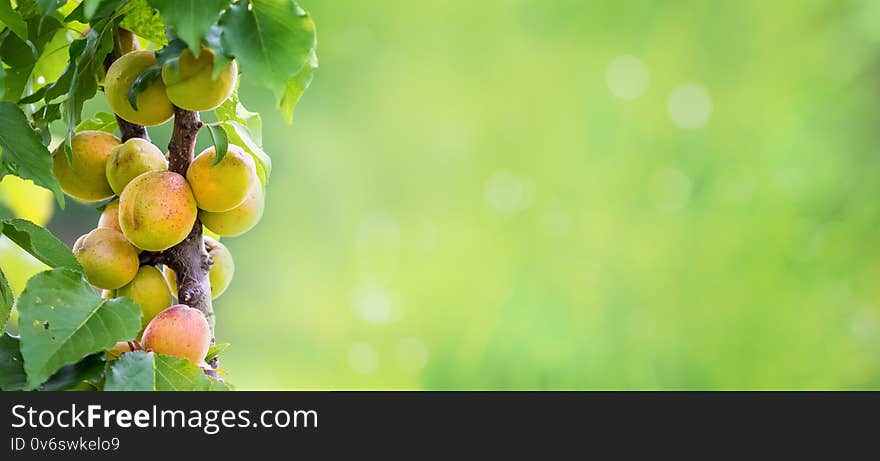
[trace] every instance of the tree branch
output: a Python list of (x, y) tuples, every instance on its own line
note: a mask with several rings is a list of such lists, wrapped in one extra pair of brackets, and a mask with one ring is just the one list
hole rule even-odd
[[(164, 263), (177, 273), (178, 299), (181, 303), (200, 310), (207, 318), (213, 333), (215, 321), (211, 297), (208, 273), (213, 262), (205, 249), (201, 222), (197, 219), (188, 236), (180, 243), (164, 252)], [(184, 176), (193, 159), (197, 132), (203, 125), (197, 112), (188, 111), (175, 107), (174, 123), (172, 135), (169, 145), (169, 170)]]

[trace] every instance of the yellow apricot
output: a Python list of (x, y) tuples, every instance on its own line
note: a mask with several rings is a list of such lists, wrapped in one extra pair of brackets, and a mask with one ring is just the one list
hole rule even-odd
[(53, 152), (53, 171), (63, 191), (72, 197), (87, 202), (93, 202), (109, 198), (114, 195), (105, 175), (106, 163), (112, 149), (120, 144), (120, 140), (111, 134), (101, 131), (86, 130), (75, 134), (71, 141), (72, 163), (68, 163), (63, 145)]
[(138, 248), (151, 251), (162, 251), (181, 242), (190, 232), (196, 220), (197, 208), (190, 187), (183, 176), (169, 171), (143, 173), (131, 181), (125, 188), (119, 200), (119, 223), (126, 238)]
[(114, 200), (109, 202), (101, 213), (97, 227), (100, 228), (107, 228), (116, 230), (122, 232), (120, 225), (119, 227), (118, 212), (119, 200)]
[[(212, 299), (216, 299), (222, 295), (229, 286), (234, 275), (234, 261), (231, 254), (227, 248), (215, 239), (205, 236), (204, 241), (208, 254), (212, 257), (213, 263), (209, 272), (209, 278)], [(164, 270), (165, 277), (173, 292), (177, 292), (176, 274), (170, 267), (166, 266)]]
[(96, 287), (111, 290), (119, 288), (130, 282), (138, 272), (139, 263), (137, 251), (120, 232), (111, 229), (99, 228), (87, 233), (84, 239), (75, 244), (74, 254), (82, 267), (89, 282)]
[(125, 186), (133, 179), (141, 174), (151, 171), (162, 171), (167, 170), (167, 162), (161, 150), (150, 142), (140, 138), (132, 138), (112, 150), (106, 164), (106, 173), (107, 179), (112, 189), (117, 195), (121, 194)]
[(259, 179), (256, 174), (256, 169), (253, 159), (240, 147), (230, 144), (224, 157), (218, 164), (214, 165), (216, 154), (213, 146), (207, 148), (200, 153), (188, 168), (186, 177), (190, 185), (199, 208), (206, 211), (215, 212), (228, 211), (240, 205), (245, 199), (253, 184), (259, 184)]
[(211, 338), (210, 326), (201, 311), (179, 304), (165, 309), (154, 317), (145, 328), (142, 336), (141, 345), (146, 350), (161, 354), (187, 359), (196, 364), (202, 364), (210, 346)]
[(133, 342), (123, 341), (116, 343), (112, 348), (105, 351), (105, 357), (108, 362), (118, 359), (122, 354), (127, 353), (133, 351)]
[(128, 99), (129, 89), (136, 78), (145, 70), (156, 63), (155, 53), (151, 51), (134, 51), (124, 55), (115, 61), (107, 71), (104, 82), (104, 90), (107, 101), (112, 110), (123, 119), (133, 123), (148, 126), (159, 125), (169, 120), (173, 115), (173, 107), (165, 92), (165, 87), (161, 78), (157, 78), (142, 92), (136, 97), (137, 111), (133, 108)]
[(237, 65), (234, 60), (221, 70), (216, 79), (212, 78), (215, 56), (214, 52), (203, 46), (197, 59), (190, 49), (186, 49), (180, 56), (178, 68), (174, 70), (170, 65), (165, 65), (162, 70), (162, 79), (165, 85), (167, 97), (175, 105), (186, 110), (201, 111), (214, 109), (226, 100), (233, 91), (237, 78)]
[(130, 299), (140, 306), (142, 314), (141, 322), (143, 328), (160, 312), (171, 305), (171, 291), (161, 272), (153, 266), (141, 266), (133, 280), (116, 291), (116, 296), (124, 296)]
[(203, 225), (213, 232), (221, 236), (230, 237), (241, 235), (255, 226), (261, 218), (264, 210), (264, 192), (258, 179), (253, 185), (248, 195), (242, 204), (230, 211), (215, 213), (199, 210), (199, 218)]

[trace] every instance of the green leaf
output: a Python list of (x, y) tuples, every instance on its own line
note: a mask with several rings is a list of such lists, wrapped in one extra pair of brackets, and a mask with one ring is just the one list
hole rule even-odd
[(36, 2), (40, 12), (44, 15), (48, 15), (54, 12), (59, 8), (65, 4), (67, 0), (36, 0)]
[(16, 218), (2, 221), (2, 233), (23, 249), (48, 266), (67, 268), (81, 272), (82, 268), (69, 248), (47, 230), (25, 219)]
[(118, 18), (104, 19), (94, 26), (85, 39), (85, 46), (76, 61), (76, 66), (71, 78), (68, 96), (63, 105), (63, 118), (68, 127), (68, 132), (65, 142), (65, 150), (70, 161), (70, 144), (75, 133), (75, 127), (79, 124), (84, 103), (96, 94), (98, 86), (98, 80), (105, 56), (113, 49), (113, 30)]
[(92, 117), (81, 122), (76, 128), (77, 132), (89, 130), (103, 131), (110, 133), (114, 133), (118, 127), (118, 122), (114, 114), (103, 112), (98, 112), (92, 116)]
[(20, 343), (19, 338), (11, 336), (7, 333), (0, 332), (0, 390), (7, 391), (22, 390), (25, 386), (27, 381), (27, 377), (24, 371), (24, 363), (20, 351)]
[(148, 4), (147, 0), (135, 0), (127, 3), (124, 12), (125, 16), (120, 26), (158, 45), (163, 46), (167, 43), (165, 32), (165, 25), (158, 11)]
[(294, 108), (305, 91), (310, 85), (313, 78), (314, 71), (318, 66), (317, 57), (313, 50), (308, 62), (297, 75), (288, 80), (284, 95), (279, 103), (279, 108), (287, 123), (292, 122)]
[(236, 89), (222, 104), (215, 109), (215, 115), (219, 121), (235, 121), (241, 123), (247, 127), (253, 140), (260, 146), (262, 146), (262, 121), (259, 113), (250, 111), (240, 102)]
[(23, 18), (20, 13), (12, 8), (10, 0), (0, 0), (0, 21), (4, 24), (22, 40), (27, 40), (28, 36), (27, 31), (27, 26)]
[(205, 358), (205, 362), (209, 362), (216, 357), (220, 355), (219, 354), (230, 346), (230, 343), (223, 343), (217, 344), (211, 346), (208, 351)]
[(202, 369), (185, 359), (142, 351), (137, 351), (124, 354), (114, 362), (108, 373), (104, 388), (105, 391), (206, 391), (229, 390), (228, 385), (206, 375)]
[(271, 171), (271, 159), (254, 140), (248, 128), (239, 122), (235, 121), (227, 121), (220, 124), (226, 132), (229, 142), (242, 148), (254, 158), (258, 176), (264, 186), (267, 184)]
[(102, 352), (96, 354), (88, 355), (78, 362), (74, 364), (67, 365), (58, 370), (49, 380), (40, 385), (36, 390), (43, 391), (92, 391), (97, 389), (97, 385), (103, 376), (106, 368), (105, 354)]
[(223, 127), (216, 125), (206, 125), (212, 139), (212, 142), (216, 153), (214, 161), (212, 165), (217, 165), (225, 156), (228, 150), (228, 138), (226, 132)]
[(197, 58), (199, 54), (202, 40), (210, 28), (218, 19), (221, 11), (230, 4), (228, 0), (148, 0), (150, 4), (158, 10), (169, 29), (186, 43)]
[(30, 179), (36, 184), (53, 192), (60, 206), (64, 207), (64, 196), (54, 175), (52, 165), (52, 158), (49, 152), (42, 142), (38, 134), (34, 132), (21, 109), (13, 103), (5, 102), (0, 102), (0, 146), (2, 150), (0, 157), (0, 179), (7, 174), (13, 174), (24, 179)]
[(13, 292), (3, 271), (0, 268), (0, 333), (2, 333), (9, 317), (12, 308), (14, 303), (14, 297)]
[(178, 64), (180, 55), (186, 48), (186, 44), (182, 40), (176, 39), (161, 49), (156, 52), (156, 63), (148, 67), (139, 75), (134, 79), (127, 94), (127, 98), (129, 103), (133, 109), (138, 110), (137, 103), (137, 96), (147, 89), (156, 79), (160, 78), (162, 67), (168, 65), (176, 68)]
[(90, 22), (94, 23), (111, 16), (119, 6), (125, 4), (127, 0), (83, 0), (65, 19), (66, 22), (75, 21), (86, 23)]
[(48, 146), (51, 142), (52, 136), (49, 127), (50, 123), (61, 118), (60, 107), (61, 103), (49, 103), (44, 105), (33, 114), (33, 123), (35, 130), (39, 131), (39, 132), (43, 145)]
[[(224, 52), (237, 58), (251, 81), (272, 91), (279, 105), (285, 98), (285, 94), (289, 94), (288, 85), (290, 79), (298, 75), (307, 63), (317, 44), (314, 24), (309, 15), (292, 0), (243, 0), (231, 5), (221, 17), (219, 24), (222, 30), (221, 41)], [(292, 97), (288, 97), (285, 106), (289, 106)]]
[(56, 268), (36, 275), (29, 280), (17, 303), (21, 341), (21, 352), (25, 362), (25, 370), (28, 377), (27, 388), (33, 389), (62, 367), (79, 361), (84, 355), (96, 353), (111, 348), (116, 342), (133, 340), (141, 327), (141, 311), (139, 306), (126, 298), (102, 299), (89, 284), (84, 281), (80, 273), (66, 268)]

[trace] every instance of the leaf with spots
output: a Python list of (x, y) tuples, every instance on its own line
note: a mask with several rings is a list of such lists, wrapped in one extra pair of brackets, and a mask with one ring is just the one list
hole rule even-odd
[(188, 360), (144, 351), (137, 351), (124, 354), (114, 362), (107, 374), (104, 391), (217, 391), (230, 389), (228, 385), (205, 374), (203, 370)]
[(133, 340), (141, 327), (141, 311), (138, 305), (125, 298), (103, 300), (82, 277), (81, 273), (65, 268), (58, 268), (35, 275), (29, 280), (17, 303), (21, 341), (21, 353), (27, 378), (26, 389), (34, 389), (64, 366), (78, 362), (85, 356), (111, 348), (116, 342)]

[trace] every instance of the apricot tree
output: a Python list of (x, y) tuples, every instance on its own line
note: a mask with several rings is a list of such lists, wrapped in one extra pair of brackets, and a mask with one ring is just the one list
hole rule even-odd
[[(293, 0), (0, 0), (0, 179), (8, 175), (46, 189), (63, 209), (66, 196), (96, 206), (96, 226), (68, 247), (44, 227), (20, 217), (0, 221), (1, 235), (49, 267), (28, 279), (24, 287), (12, 287), (0, 266), (0, 390), (229, 390), (228, 376), (219, 367), (219, 354), (227, 345), (216, 342), (213, 301), (230, 288), (235, 269), (233, 256), (220, 239), (241, 235), (255, 226), (262, 217), (271, 162), (263, 150), (260, 115), (244, 108), (237, 91), (240, 79), (269, 90), (288, 123), (317, 66), (315, 27), (309, 15)], [(152, 139), (147, 128), (171, 122), (174, 128), (165, 150)], [(101, 95), (112, 112), (83, 113), (86, 101)], [(197, 135), (207, 136), (212, 146), (196, 154)]]

